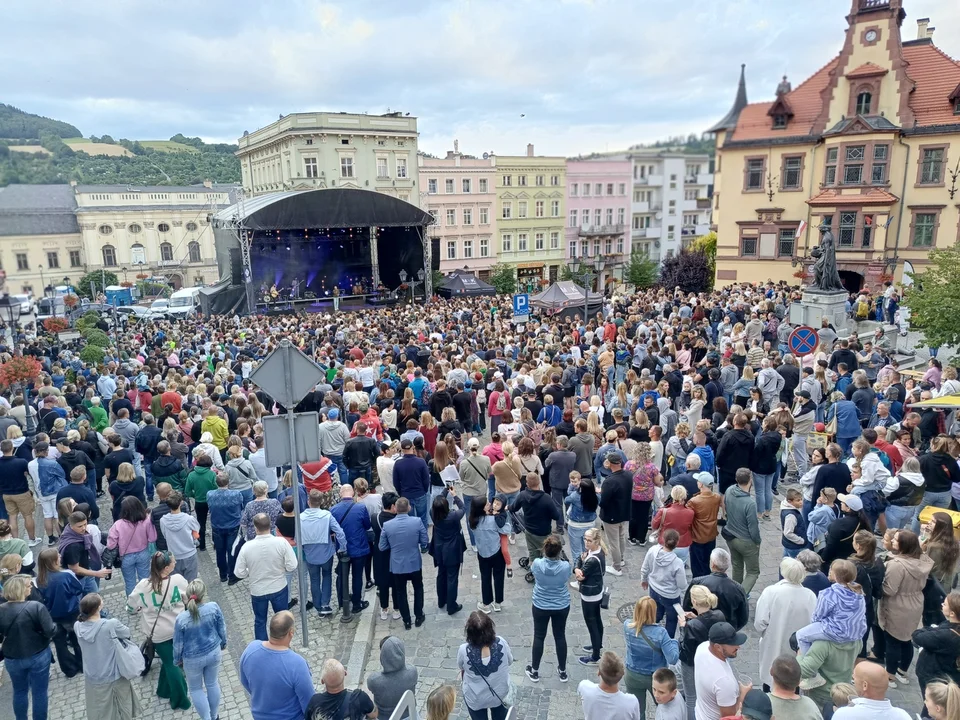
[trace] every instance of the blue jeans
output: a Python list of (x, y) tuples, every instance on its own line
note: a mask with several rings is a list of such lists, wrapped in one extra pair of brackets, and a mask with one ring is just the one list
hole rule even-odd
[(134, 588), (138, 581), (149, 577), (151, 556), (149, 548), (146, 548), (139, 552), (125, 554), (121, 560), (121, 569), (123, 577), (126, 594), (128, 598), (133, 592)]
[(245, 506), (254, 500), (253, 492), (252, 487), (247, 489), (239, 491), (241, 494), (244, 505)]
[(220, 578), (232, 578), (236, 561), (236, 554), (232, 550), (239, 528), (238, 526), (233, 528), (225, 529), (212, 528), (211, 532), (216, 555), (216, 561)]
[(809, 514), (815, 506), (815, 500), (810, 500), (804, 499), (801, 511), (801, 515), (805, 523), (806, 522)]
[(331, 455), (326, 456), (329, 460), (337, 466), (339, 481), (341, 484), (345, 484), (348, 477), (348, 472), (343, 460), (342, 455)]
[(319, 611), (330, 606), (332, 593), (332, 578), (333, 556), (325, 563), (320, 565), (307, 562), (306, 565), (309, 576), (312, 600), (316, 609)]
[(96, 480), (96, 476), (97, 472), (95, 468), (87, 471), (87, 475), (86, 484), (88, 489), (96, 495), (97, 491)]
[(272, 606), (274, 613), (289, 609), (289, 588), (286, 586), (280, 590), (271, 594), (259, 596), (251, 596), (252, 605), (254, 614), (254, 621), (255, 639), (263, 641), (268, 640), (267, 625), (267, 616), (269, 607)]
[(446, 487), (442, 486), (435, 486), (431, 485), (429, 498), (428, 511), (428, 527), (433, 525), (432, 513), (430, 511), (432, 508), (433, 500), (437, 497), (441, 496)]
[(759, 513), (770, 512), (773, 504), (773, 484), (778, 477), (778, 473), (761, 474), (752, 472), (756, 497), (757, 511)]
[(681, 598), (666, 598), (660, 595), (650, 587), (649, 592), (650, 597), (654, 599), (657, 605), (656, 622), (658, 623), (666, 616), (665, 628), (672, 639), (675, 636), (678, 622), (678, 616), (672, 605), (676, 603), (680, 603)]
[(52, 653), (49, 647), (36, 654), (22, 659), (6, 658), (5, 667), (11, 678), (13, 689), (13, 705), (15, 720), (28, 720), (29, 697), (32, 693), (33, 709), (32, 720), (46, 720), (48, 712), (48, 688)]
[[(462, 497), (464, 504), (464, 509), (465, 517), (469, 518), (470, 509), (473, 502), (485, 502), (485, 499), (478, 496), (463, 495)], [(476, 548), (476, 543), (474, 534), (468, 523), (468, 533), (471, 547)]]
[(917, 509), (911, 506), (905, 506), (889, 505), (884, 512), (886, 519), (888, 529), (901, 529), (907, 526), (908, 522), (912, 521)]
[(800, 553), (802, 549), (797, 549), (787, 548), (783, 547), (783, 557), (785, 558), (789, 557), (790, 558), (797, 558), (798, 554)]
[(923, 508), (927, 506), (934, 506), (938, 508), (949, 509), (952, 498), (950, 490), (940, 492), (924, 492), (923, 496), (921, 501), (915, 510), (915, 514), (911, 528), (913, 532), (919, 534), (920, 530), (920, 524), (919, 515)]
[(837, 443), (842, 448), (844, 458), (850, 456), (850, 450), (853, 443), (858, 437), (837, 437)]
[(420, 519), (425, 529), (429, 527), (428, 522), (429, 506), (431, 497), (428, 493), (422, 496), (414, 499), (409, 499), (411, 507), (410, 513)]
[(81, 581), (83, 588), (84, 594), (96, 593), (99, 592), (99, 578), (91, 576), (82, 576)]
[(569, 539), (571, 555), (571, 563), (575, 563), (577, 558), (583, 553), (585, 548), (584, 541), (585, 532), (590, 528), (584, 527), (582, 528), (573, 526), (568, 520), (567, 527), (567, 531)]
[(190, 696), (196, 711), (202, 720), (212, 720), (218, 716), (219, 706), (221, 698), (221, 690), (218, 679), (218, 672), (221, 661), (221, 647), (217, 647), (205, 655), (194, 658), (183, 657), (183, 668)]
[(372, 469), (369, 467), (363, 467), (359, 468), (348, 468), (348, 480), (346, 484), (353, 485), (354, 481), (359, 478), (362, 478), (366, 480), (369, 486), (372, 480)]
[(686, 547), (676, 547), (674, 552), (684, 563), (684, 565), (689, 565), (690, 551), (690, 546)]
[(147, 500), (151, 502), (154, 498), (154, 489), (152, 467), (152, 461), (144, 458), (142, 462), (145, 480), (145, 488)]

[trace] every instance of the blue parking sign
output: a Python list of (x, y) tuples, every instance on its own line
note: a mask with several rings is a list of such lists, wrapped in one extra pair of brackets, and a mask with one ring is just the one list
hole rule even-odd
[(528, 315), (529, 311), (529, 295), (524, 293), (525, 294), (515, 294), (513, 297), (513, 315)]

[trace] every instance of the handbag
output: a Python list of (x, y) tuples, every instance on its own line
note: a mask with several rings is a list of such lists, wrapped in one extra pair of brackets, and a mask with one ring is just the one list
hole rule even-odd
[(500, 702), (503, 707), (508, 708), (514, 704), (516, 699), (516, 687), (512, 679), (508, 678), (508, 691), (503, 698), (494, 690), (485, 676), (481, 673), (472, 660), (468, 657), (468, 661), (470, 662), (471, 668), (484, 682), (490, 691)]
[(611, 591), (609, 587), (605, 586), (602, 593), (600, 604), (601, 609), (609, 609), (610, 602), (611, 596)]
[(118, 637), (115, 630), (111, 630), (111, 637), (115, 644), (115, 656), (118, 669), (122, 677), (129, 680), (145, 675), (149, 668), (146, 664), (144, 656), (139, 648), (129, 640)]
[(118, 548), (108, 548), (110, 547), (104, 549), (100, 556), (102, 566), (105, 568), (112, 568), (116, 567), (117, 563), (120, 559), (119, 551)]
[(150, 671), (155, 655), (155, 646), (153, 640), (153, 636), (161, 611), (172, 583), (168, 577), (167, 587), (164, 592), (158, 612), (148, 637), (144, 640), (139, 649), (143, 662), (143, 668), (140, 675), (144, 676)]

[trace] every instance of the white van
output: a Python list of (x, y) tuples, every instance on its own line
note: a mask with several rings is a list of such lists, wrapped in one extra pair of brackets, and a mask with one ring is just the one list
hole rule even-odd
[(190, 287), (173, 292), (170, 297), (168, 307), (166, 311), (166, 316), (170, 318), (181, 318), (190, 317), (196, 314), (199, 309), (199, 287)]

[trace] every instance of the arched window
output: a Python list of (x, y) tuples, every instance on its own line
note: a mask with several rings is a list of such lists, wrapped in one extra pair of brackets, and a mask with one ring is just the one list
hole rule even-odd
[(188, 232), (195, 232), (198, 228), (197, 224), (196, 223), (191, 221), (191, 222), (186, 223), (185, 227)]
[(201, 262), (201, 251), (199, 243), (195, 242), (190, 242), (188, 246), (189, 258), (190, 263), (197, 263)]
[(102, 235), (110, 235), (113, 231), (113, 227), (107, 224), (105, 224), (98, 227), (98, 232)]
[(164, 222), (162, 222), (157, 225), (157, 230), (161, 233), (165, 233), (170, 231), (170, 225)]
[(173, 260), (173, 248), (172, 244), (168, 243), (162, 243), (160, 246), (161, 261), (167, 262)]
[(872, 95), (869, 91), (862, 91), (857, 95), (856, 110), (857, 115), (869, 115), (871, 111)]
[(117, 264), (116, 255), (116, 251), (114, 247), (110, 245), (104, 245), (102, 248), (102, 253), (103, 265), (106, 267), (115, 267)]

